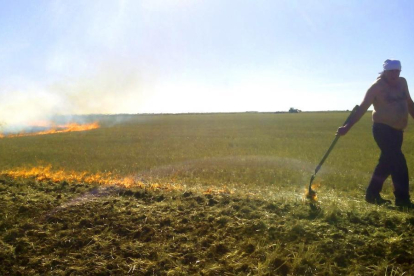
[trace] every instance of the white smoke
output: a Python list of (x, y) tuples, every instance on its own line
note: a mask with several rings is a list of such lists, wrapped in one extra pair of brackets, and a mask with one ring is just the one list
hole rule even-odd
[(46, 126), (58, 118), (62, 121), (62, 116), (69, 118), (74, 115), (101, 114), (132, 113), (136, 113), (143, 100), (143, 92), (140, 83), (141, 81), (139, 72), (127, 66), (118, 66), (108, 67), (97, 72), (83, 77), (62, 80), (53, 84), (41, 85), (33, 83), (27, 84), (21, 84), (16, 87), (0, 88), (0, 133), (14, 133), (28, 130), (30, 128), (42, 126)]

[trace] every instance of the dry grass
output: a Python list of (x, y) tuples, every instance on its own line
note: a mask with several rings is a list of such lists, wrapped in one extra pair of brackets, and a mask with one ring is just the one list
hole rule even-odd
[(321, 196), (320, 205), (311, 205), (293, 193), (277, 194), (270, 197), (250, 196), (243, 193), (229, 194), (205, 194), (188, 191), (146, 191), (138, 188), (128, 189), (115, 186), (92, 186), (88, 184), (53, 183), (30, 180), (17, 181), (3, 177), (0, 181), (1, 206), (0, 235), (0, 274), (5, 275), (122, 275), (130, 273), (137, 275), (187, 275), (191, 274), (218, 275), (381, 275), (398, 275), (414, 273), (411, 245), (414, 241), (414, 214), (387, 207), (368, 206), (356, 198), (341, 199), (336, 193)]

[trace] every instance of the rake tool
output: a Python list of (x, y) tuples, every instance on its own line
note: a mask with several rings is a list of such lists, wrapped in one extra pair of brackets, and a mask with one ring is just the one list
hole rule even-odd
[[(335, 139), (334, 139), (329, 148), (316, 168), (314, 173), (311, 177), (309, 185), (308, 193), (307, 193), (306, 197), (312, 200), (315, 200), (316, 196), (316, 191), (313, 190), (311, 185), (316, 176), (316, 175), (321, 168), (323, 164), (336, 144), (340, 137), (340, 135), (336, 135)], [(353, 109), (350, 114), (345, 121), (343, 125), (343, 126), (347, 124), (350, 119), (355, 113), (359, 107), (357, 104)]]

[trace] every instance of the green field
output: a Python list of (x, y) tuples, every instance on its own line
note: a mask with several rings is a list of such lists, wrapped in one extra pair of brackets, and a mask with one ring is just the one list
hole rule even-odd
[[(92, 131), (40, 136), (10, 138), (0, 139), (0, 167), (4, 169), (52, 164), (53, 169), (63, 169), (76, 171), (101, 172), (108, 171), (122, 175), (132, 175), (146, 179), (183, 183), (189, 187), (196, 185), (219, 186), (226, 185), (236, 189), (244, 188), (253, 189), (270, 189), (288, 186), (293, 189), (300, 188), (307, 184), (313, 171), (334, 138), (335, 131), (348, 114), (344, 112), (327, 113), (273, 114), (259, 114), (164, 115), (110, 116), (98, 117), (102, 123), (102, 128)], [(371, 135), (370, 115), (368, 113), (352, 130), (346, 137), (341, 138), (318, 175), (326, 187), (341, 191), (353, 191), (362, 194), (380, 153)], [(414, 164), (414, 129), (409, 127), (405, 137), (404, 150), (409, 164)], [(409, 171), (414, 176), (414, 170)]]
[[(364, 192), (379, 155), (379, 151), (372, 137), (370, 113), (366, 114), (347, 136), (341, 138), (318, 174), (315, 182), (322, 184), (318, 190), (319, 203), (313, 205), (301, 199), (316, 166), (335, 137), (335, 131), (350, 113), (344, 112), (317, 112), (292, 114), (249, 113), (221, 114), (84, 116), (85, 121), (99, 120), (101, 128), (90, 131), (0, 139), (0, 167), (4, 174), (0, 178), (0, 259), (2, 275), (34, 275), (39, 274), (62, 275), (120, 275), (129, 273), (139, 275), (401, 275), (413, 274), (414, 254), (412, 250), (414, 219), (413, 212), (391, 206), (378, 207), (364, 203)], [(60, 181), (10, 178), (5, 171), (48, 165), (55, 171), (102, 173), (132, 177), (148, 184), (156, 183), (180, 186), (176, 191), (150, 190), (144, 188), (101, 187), (96, 183), (89, 184)], [(411, 183), (414, 175), (414, 127), (411, 121), (405, 134), (404, 151), (409, 166)], [(393, 200), (391, 180), (387, 180), (383, 193), (385, 198)], [(206, 189), (223, 189), (227, 192), (205, 194)]]

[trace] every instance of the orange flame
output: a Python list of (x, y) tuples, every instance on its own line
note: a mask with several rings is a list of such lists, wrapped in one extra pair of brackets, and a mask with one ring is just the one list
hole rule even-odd
[(221, 188), (209, 188), (202, 193), (206, 195), (223, 194), (233, 194), (234, 192), (230, 190), (225, 186), (220, 189)]
[(317, 190), (319, 187), (320, 189), (321, 183), (315, 183), (311, 185), (311, 187), (313, 190)]
[[(93, 122), (95, 123), (86, 124), (68, 123), (70, 124), (53, 126), (50, 129), (43, 131), (29, 133), (25, 132), (23, 132), (16, 134), (5, 135), (0, 133), (0, 138), (5, 138), (5, 137), (9, 138), (14, 137), (31, 136), (62, 133), (71, 132), (83, 131), (95, 129), (99, 128), (100, 126), (97, 122)], [(46, 124), (44, 123), (40, 124), (36, 124), (36, 126), (43, 126)]]
[(312, 201), (316, 201), (314, 202), (318, 201), (318, 198), (316, 193), (309, 193), (309, 191), (307, 188), (305, 191), (304, 199), (308, 199)]
[[(150, 182), (141, 180), (137, 177), (133, 176), (122, 176), (116, 175), (110, 172), (99, 173), (80, 172), (60, 170), (52, 170), (51, 164), (46, 166), (40, 166), (29, 168), (19, 168), (0, 171), (0, 174), (9, 177), (16, 179), (20, 178), (27, 179), (34, 179), (39, 182), (44, 181), (48, 181), (56, 183), (66, 182), (70, 184), (83, 183), (94, 185), (99, 184), (97, 185), (117, 186), (127, 188), (140, 188), (155, 191), (159, 190), (170, 191), (182, 191), (186, 189), (181, 184), (173, 183), (168, 183)], [(206, 195), (231, 194), (235, 193), (225, 186), (221, 188), (210, 188), (202, 192)]]
[[(306, 200), (306, 198), (311, 200), (312, 201), (317, 201), (318, 199), (316, 192), (312, 193), (313, 192), (310, 193), (308, 188), (306, 188), (305, 191), (304, 197)], [(312, 191), (314, 191), (318, 189), (321, 185), (321, 183), (315, 183), (311, 185), (311, 187)]]
[(69, 183), (81, 183), (105, 185), (114, 186), (112, 185), (128, 188), (137, 187), (152, 190), (183, 190), (182, 186), (178, 184), (166, 183), (146, 183), (133, 176), (121, 176), (115, 175), (110, 172), (100, 173), (79, 172), (60, 170), (56, 171), (52, 170), (52, 165), (42, 166), (30, 168), (19, 168), (1, 171), (0, 174), (14, 178), (33, 178), (38, 181), (50, 181), (57, 183), (65, 181)]

